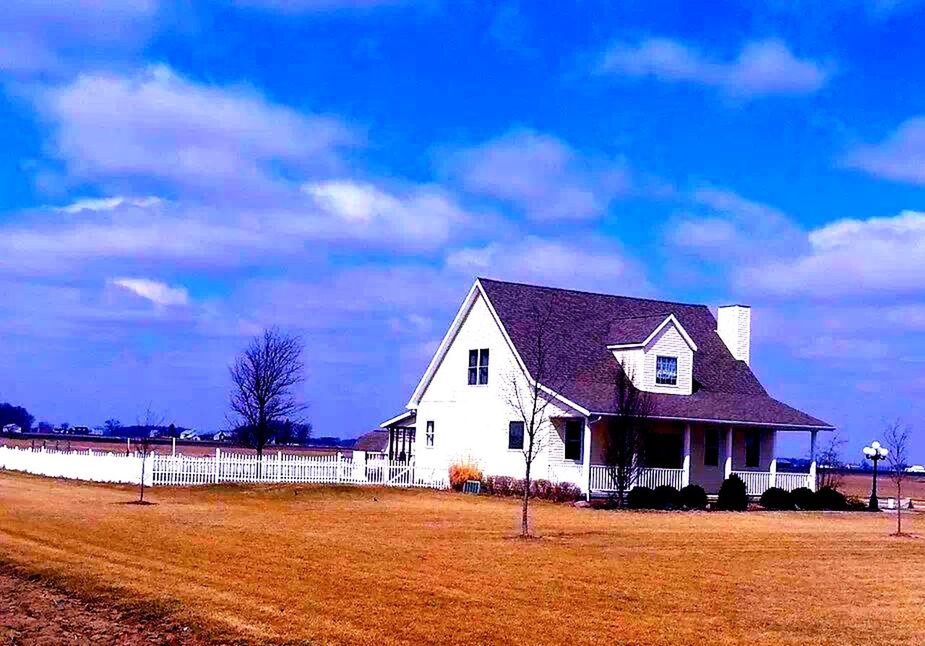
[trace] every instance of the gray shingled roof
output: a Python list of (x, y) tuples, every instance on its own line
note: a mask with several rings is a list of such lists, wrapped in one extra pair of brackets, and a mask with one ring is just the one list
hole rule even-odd
[(651, 316), (639, 316), (617, 320), (611, 326), (606, 339), (607, 343), (611, 345), (618, 345), (640, 343), (646, 340), (657, 327), (663, 323), (670, 313), (664, 313)]
[[(716, 331), (716, 320), (707, 306), (616, 296), (505, 282), (481, 278), (480, 283), (531, 374), (548, 373), (544, 384), (593, 413), (614, 413), (615, 371), (620, 368), (607, 344), (641, 342), (670, 314), (674, 315), (698, 347), (693, 362), (694, 393), (690, 396), (653, 393), (654, 417), (700, 420), (731, 421), (785, 426), (831, 428), (829, 424), (771, 398), (746, 364), (734, 358)], [(555, 371), (540, 369), (537, 347), (545, 347), (544, 365), (555, 366)]]
[(360, 436), (357, 440), (354, 447), (357, 451), (376, 452), (383, 452), (388, 449), (389, 437), (389, 431), (376, 429)]

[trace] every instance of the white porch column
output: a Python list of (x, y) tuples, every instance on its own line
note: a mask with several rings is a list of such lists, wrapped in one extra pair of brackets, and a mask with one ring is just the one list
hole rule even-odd
[(590, 480), (591, 468), (591, 426), (589, 418), (584, 418), (584, 425), (583, 443), (582, 456), (583, 461), (582, 466), (582, 479), (585, 490), (587, 500), (590, 500), (591, 492), (591, 484)]
[(729, 426), (726, 431), (726, 455), (724, 473), (725, 480), (731, 476), (732, 472), (733, 439), (733, 427)]
[(769, 466), (770, 476), (769, 487), (776, 487), (776, 475), (777, 471), (776, 454), (776, 435), (777, 431), (771, 429), (770, 434), (770, 448), (771, 458)]
[(816, 430), (812, 430), (810, 440), (810, 460), (811, 458), (809, 473), (809, 480), (808, 484), (810, 489), (816, 491), (817, 477), (816, 448), (817, 432)]
[(688, 422), (684, 427), (683, 436), (683, 440), (682, 483), (682, 487), (687, 487), (690, 483), (691, 449), (691, 426)]

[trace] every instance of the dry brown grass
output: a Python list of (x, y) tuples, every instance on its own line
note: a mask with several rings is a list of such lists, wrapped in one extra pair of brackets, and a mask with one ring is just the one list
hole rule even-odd
[[(858, 497), (866, 501), (870, 496), (872, 481), (872, 474), (851, 473), (844, 476), (840, 487), (846, 495)], [(925, 477), (917, 475), (908, 475), (903, 483), (903, 498), (910, 497), (916, 500), (925, 501)], [(884, 472), (878, 476), (878, 496), (887, 497), (896, 497), (895, 483)]]
[[(175, 620), (208, 626), (215, 635), (243, 635), (256, 641), (309, 640), (327, 643), (477, 643), (832, 644), (851, 643), (908, 644), (925, 642), (925, 540), (890, 538), (894, 518), (888, 514), (714, 513), (642, 513), (597, 511), (537, 503), (533, 520), (542, 538), (524, 543), (516, 538), (518, 502), (423, 491), (288, 487), (151, 490), (151, 508), (120, 504), (134, 497), (133, 489), (63, 482), (5, 473), (0, 474), (0, 558), (92, 592), (113, 587), (173, 609)], [(910, 531), (925, 535), (925, 516), (913, 515), (908, 522)]]

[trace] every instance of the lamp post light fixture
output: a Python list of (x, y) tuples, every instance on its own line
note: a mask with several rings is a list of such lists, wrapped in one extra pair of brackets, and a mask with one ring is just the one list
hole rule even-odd
[(877, 485), (878, 463), (887, 457), (888, 449), (882, 447), (878, 441), (873, 441), (870, 446), (865, 447), (863, 450), (865, 457), (873, 462), (873, 473), (872, 490), (869, 502), (869, 509), (872, 511), (879, 511), (879, 505), (877, 495)]

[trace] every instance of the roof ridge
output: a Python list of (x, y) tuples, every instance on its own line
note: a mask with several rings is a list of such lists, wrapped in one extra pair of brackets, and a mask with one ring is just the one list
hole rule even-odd
[(545, 290), (606, 297), (611, 298), (620, 298), (624, 299), (690, 307), (699, 307), (709, 309), (708, 305), (701, 303), (693, 303), (649, 298), (599, 292), (558, 287), (513, 281), (501, 280), (477, 275), (476, 280), (526, 287)]

